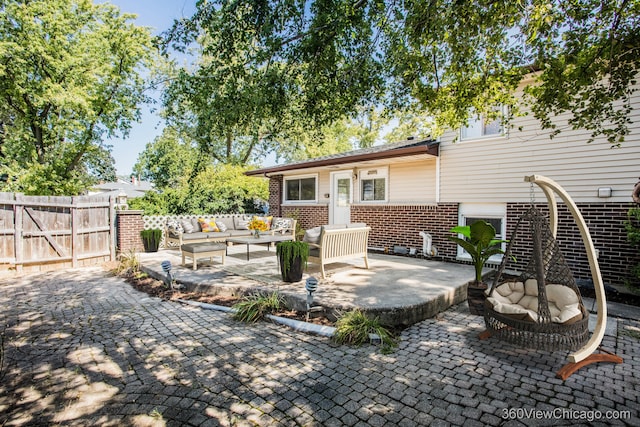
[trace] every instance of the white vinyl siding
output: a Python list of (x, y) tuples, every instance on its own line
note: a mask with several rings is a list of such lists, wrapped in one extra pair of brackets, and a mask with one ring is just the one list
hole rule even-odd
[(405, 203), (409, 204), (414, 203), (435, 203), (436, 199), (436, 159), (429, 159), (424, 161), (402, 164), (391, 164), (389, 171), (389, 203), (395, 203), (400, 204)]
[[(556, 181), (565, 188), (576, 202), (629, 202), (632, 188), (640, 175), (638, 164), (640, 157), (640, 92), (636, 92), (632, 99), (634, 107), (630, 134), (620, 148), (613, 148), (603, 137), (587, 145), (590, 132), (565, 130), (553, 139), (549, 138), (551, 131), (542, 131), (538, 121), (531, 115), (513, 118), (514, 127), (508, 132), (508, 137), (453, 143), (457, 131), (446, 132), (441, 138), (440, 152), (441, 160), (441, 202), (517, 202), (530, 201), (529, 184), (524, 182), (524, 176), (533, 174), (544, 175)], [(597, 198), (598, 187), (612, 187), (613, 193), (611, 198)], [(536, 188), (535, 195), (537, 201), (545, 202), (544, 194)], [(566, 122), (567, 116), (558, 118), (557, 122), (561, 125)]]

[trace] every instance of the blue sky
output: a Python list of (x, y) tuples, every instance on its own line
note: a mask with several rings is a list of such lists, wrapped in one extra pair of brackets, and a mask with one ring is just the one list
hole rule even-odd
[[(108, 2), (118, 6), (122, 12), (133, 13), (137, 15), (136, 24), (152, 28), (153, 34), (158, 34), (170, 27), (175, 18), (191, 16), (195, 10), (196, 0), (109, 0)], [(130, 133), (126, 139), (116, 138), (105, 141), (108, 145), (112, 145), (112, 154), (116, 162), (117, 174), (124, 175), (130, 174), (139, 154), (143, 151), (146, 144), (160, 134), (163, 126), (162, 121), (157, 115), (151, 112), (151, 106), (143, 106), (141, 123), (134, 123)], [(96, 0), (97, 3), (102, 1)]]

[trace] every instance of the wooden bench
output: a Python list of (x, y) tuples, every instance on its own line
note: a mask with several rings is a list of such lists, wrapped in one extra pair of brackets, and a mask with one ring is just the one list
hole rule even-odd
[(223, 266), (225, 263), (226, 249), (227, 245), (224, 243), (210, 242), (212, 243), (190, 243), (181, 245), (182, 261), (182, 266), (185, 266), (185, 257), (187, 256), (193, 259), (193, 270), (197, 270), (197, 258), (208, 258), (212, 261), (212, 256), (221, 256)]
[(319, 244), (309, 243), (310, 249), (310, 253), (308, 259), (309, 262), (320, 264), (322, 277), (325, 278), (325, 271), (324, 266), (327, 264), (361, 257), (364, 259), (365, 267), (369, 268), (367, 253), (368, 242), (368, 238), (370, 227), (364, 226), (355, 227), (333, 228), (337, 226), (323, 226), (321, 230)]

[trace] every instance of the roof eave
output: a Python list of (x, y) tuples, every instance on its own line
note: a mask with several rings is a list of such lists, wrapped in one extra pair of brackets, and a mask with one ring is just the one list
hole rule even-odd
[(245, 172), (247, 176), (256, 176), (296, 170), (338, 165), (350, 163), (410, 156), (425, 154), (435, 156), (439, 156), (439, 143), (435, 142), (425, 145), (412, 146), (385, 151), (381, 151), (372, 153), (356, 154), (349, 156), (335, 158), (304, 162), (258, 169)]

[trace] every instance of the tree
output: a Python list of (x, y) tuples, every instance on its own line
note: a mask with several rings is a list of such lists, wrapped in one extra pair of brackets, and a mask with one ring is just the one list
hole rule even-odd
[(146, 214), (199, 214), (256, 212), (255, 201), (269, 199), (268, 180), (249, 177), (243, 173), (249, 168), (235, 165), (215, 164), (207, 167), (192, 177), (184, 176), (175, 187), (161, 189), (161, 192), (148, 192), (144, 197), (131, 200), (130, 207), (144, 210)]
[[(353, 113), (360, 100), (366, 100), (376, 90), (368, 85), (370, 75), (378, 76), (376, 61), (371, 61), (366, 42), (370, 33), (333, 36), (334, 29), (327, 26), (335, 18), (352, 15), (339, 25), (345, 30), (350, 20), (363, 20), (362, 16), (353, 13), (346, 3), (343, 9), (324, 8), (331, 16), (316, 16), (325, 23), (318, 23), (327, 33), (327, 37), (337, 37), (339, 46), (331, 52), (319, 49), (330, 64), (344, 56), (344, 63), (352, 62), (356, 57), (362, 60), (351, 64), (349, 69), (331, 69), (315, 64), (313, 69), (308, 68), (314, 47), (309, 46), (302, 57), (296, 59), (286, 50), (290, 40), (302, 40), (297, 33), (305, 28), (285, 28), (290, 24), (295, 24), (297, 17), (305, 17), (305, 5), (296, 1), (275, 2), (199, 2), (196, 14), (190, 19), (177, 22), (167, 36), (166, 45), (182, 51), (195, 44), (201, 47), (202, 57), (193, 72), (182, 70), (166, 90), (165, 103), (170, 118), (182, 121), (186, 117), (196, 125), (196, 138), (202, 150), (224, 163), (246, 164), (259, 159), (272, 150), (281, 157), (309, 148), (308, 144), (304, 148), (299, 146), (300, 130), (313, 134), (349, 113)], [(345, 97), (344, 90), (350, 90), (352, 99)], [(350, 82), (364, 81), (368, 84), (346, 84)], [(313, 143), (314, 139), (307, 139), (306, 143)]]
[(121, 14), (115, 6), (106, 3), (94, 5), (91, 0), (2, 0), (0, 5), (0, 118), (3, 127), (0, 164), (7, 178), (6, 189), (34, 194), (76, 194), (87, 188), (96, 177), (109, 178), (113, 173), (113, 160), (101, 138), (121, 133), (126, 134), (134, 120), (139, 118), (139, 104), (147, 99), (144, 93), (145, 86), (141, 72), (150, 62), (154, 48), (149, 30), (129, 23), (133, 15)]
[[(514, 93), (526, 74), (535, 73), (526, 88), (526, 101), (544, 128), (558, 130), (551, 119), (557, 114), (569, 112), (568, 127), (591, 130), (593, 138), (604, 135), (612, 144), (621, 143), (629, 132), (630, 102), (640, 65), (640, 0), (560, 0), (545, 3), (537, 0), (507, 1), (481, 0), (471, 2), (442, 0), (389, 2), (382, 0), (293, 0), (277, 1), (249, 0), (241, 2), (201, 1), (193, 18), (177, 23), (168, 35), (168, 43), (182, 48), (200, 37), (208, 61), (196, 79), (185, 80), (186, 89), (201, 91), (194, 99), (197, 120), (207, 117), (233, 131), (232, 135), (246, 135), (249, 124), (253, 124), (253, 145), (260, 141), (255, 130), (266, 123), (275, 124), (269, 135), (285, 136), (287, 126), (277, 126), (281, 117), (286, 122), (301, 121), (314, 129), (357, 111), (358, 106), (384, 104), (391, 110), (418, 109), (432, 118), (435, 131), (465, 125), (471, 109), (490, 117), (498, 115), (495, 106), (505, 104), (514, 115), (521, 106)], [(243, 112), (224, 115), (237, 108)], [(206, 112), (220, 112), (221, 118)], [(249, 92), (252, 102), (245, 104)]]
[(164, 128), (160, 136), (156, 137), (154, 141), (147, 144), (143, 152), (139, 154), (137, 161), (133, 168), (133, 172), (145, 180), (152, 181), (157, 189), (176, 186), (181, 179), (192, 174), (197, 161), (198, 154), (189, 137), (182, 134), (172, 125)]

